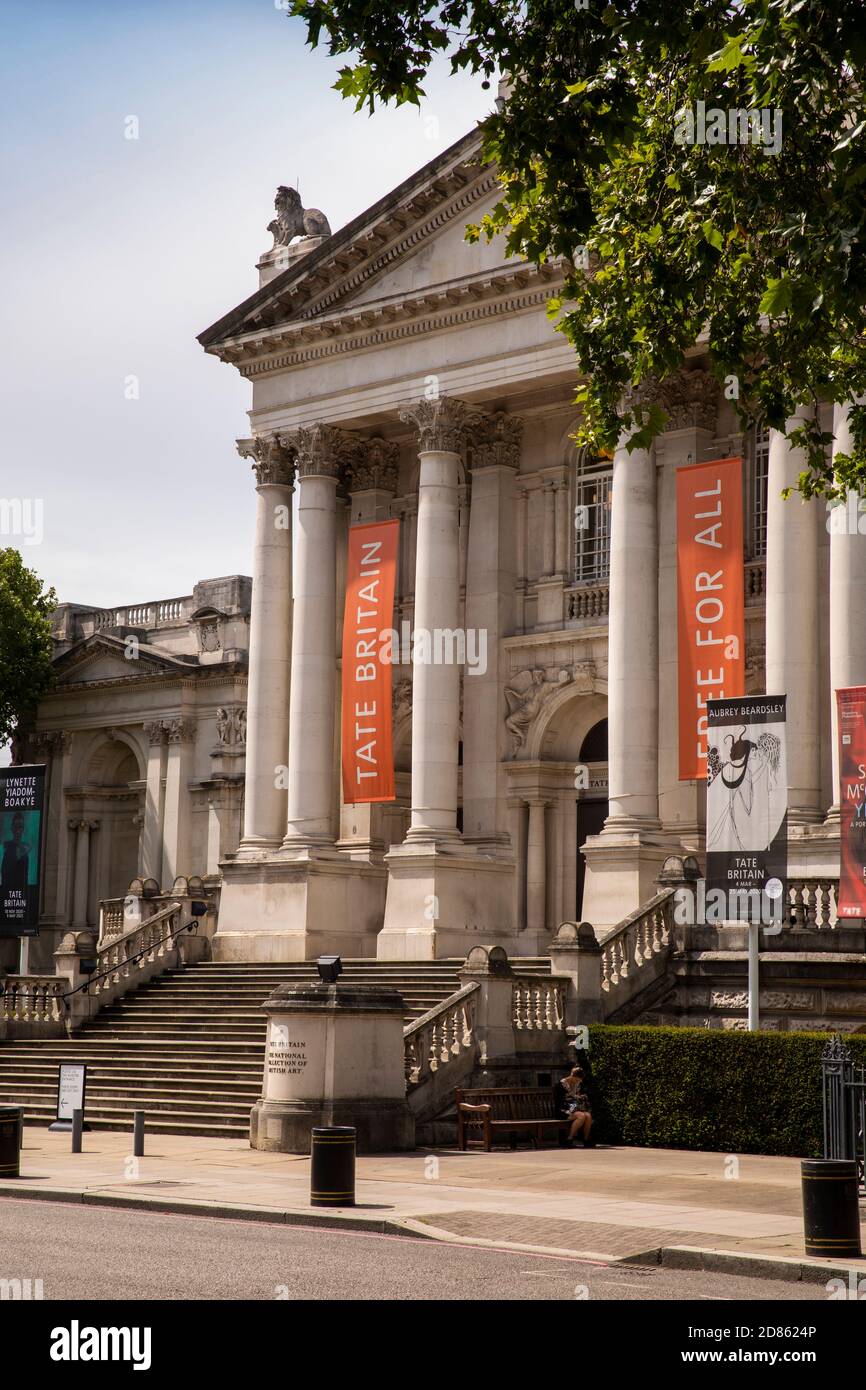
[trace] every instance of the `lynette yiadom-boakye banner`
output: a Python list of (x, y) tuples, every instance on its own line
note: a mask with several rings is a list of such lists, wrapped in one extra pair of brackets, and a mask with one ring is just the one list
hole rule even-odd
[(706, 889), (708, 906), (713, 890), (723, 892), (724, 919), (758, 922), (783, 921), (787, 894), (787, 837), (786, 696), (750, 696), (737, 699), (708, 701), (707, 804), (707, 860)]
[(38, 933), (45, 765), (0, 768), (0, 937), (34, 935)]
[(679, 779), (688, 780), (707, 776), (707, 700), (742, 696), (745, 689), (744, 628), (742, 462), (738, 456), (679, 468), (676, 475), (677, 521)]
[(394, 801), (395, 791), (392, 737), (392, 666), (384, 650), (383, 634), (392, 630), (399, 526), (398, 520), (352, 526), (349, 530), (347, 575), (342, 654), (342, 772), (343, 798), (346, 804)]
[(836, 693), (839, 754), (840, 855), (840, 878), (837, 908), (839, 918), (866, 918), (866, 687), (837, 689)]

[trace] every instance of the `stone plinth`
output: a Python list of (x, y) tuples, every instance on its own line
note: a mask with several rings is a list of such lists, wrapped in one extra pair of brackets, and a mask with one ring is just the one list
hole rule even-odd
[(406, 1100), (403, 1033), (404, 1000), (396, 989), (322, 983), (313, 985), (282, 985), (264, 1002), (268, 1028), (262, 1096), (251, 1112), (250, 1143), (252, 1148), (289, 1153), (309, 1153), (312, 1126), (349, 1125), (356, 1126), (358, 1152), (365, 1153), (412, 1149), (415, 1141), (414, 1122)]
[(376, 954), (380, 960), (429, 960), (466, 954), (475, 945), (501, 944), (513, 949), (516, 939), (513, 924), (514, 862), (474, 851), (458, 841), (454, 846), (408, 841), (387, 854), (388, 886), (384, 925), (377, 938)]

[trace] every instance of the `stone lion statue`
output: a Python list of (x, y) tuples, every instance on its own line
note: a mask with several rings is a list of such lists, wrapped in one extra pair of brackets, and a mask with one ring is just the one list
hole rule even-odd
[(268, 225), (268, 229), (274, 236), (274, 248), (288, 246), (295, 236), (331, 236), (331, 228), (325, 215), (318, 209), (304, 209), (298, 192), (293, 188), (281, 185), (277, 190), (274, 204), (277, 215)]

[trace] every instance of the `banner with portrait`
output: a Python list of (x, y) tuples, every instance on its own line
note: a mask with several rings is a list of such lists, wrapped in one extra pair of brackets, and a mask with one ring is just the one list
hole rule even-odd
[(838, 918), (866, 918), (866, 687), (856, 687), (836, 690), (839, 753), (840, 859), (840, 877), (837, 908)]
[(0, 937), (34, 935), (38, 933), (42, 848), (42, 827), (44, 803), (45, 764), (0, 768)]
[(712, 892), (725, 894), (725, 919), (767, 923), (784, 921), (787, 898), (787, 823), (788, 795), (786, 757), (786, 696), (752, 696), (707, 702), (708, 729), (707, 772), (707, 903)]

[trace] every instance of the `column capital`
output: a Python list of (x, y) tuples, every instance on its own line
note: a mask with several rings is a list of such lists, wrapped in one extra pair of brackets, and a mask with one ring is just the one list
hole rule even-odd
[(708, 371), (702, 368), (691, 369), (681, 366), (662, 380), (651, 376), (637, 386), (629, 385), (624, 392), (622, 402), (622, 413), (641, 412), (652, 404), (660, 405), (668, 417), (664, 432), (696, 428), (714, 432), (716, 428), (719, 388), (716, 378)]
[(474, 471), (486, 467), (503, 466), (515, 470), (519, 467), (523, 432), (523, 418), (510, 415), (504, 411), (498, 411), (491, 414), (480, 412), (472, 417), (470, 425), (471, 435), (471, 466)]
[(357, 455), (349, 465), (349, 488), (351, 492), (367, 490), (380, 490), (395, 494), (397, 487), (399, 460), (399, 448), (396, 443), (390, 442), (379, 436), (360, 441)]
[(167, 731), (164, 721), (158, 720), (144, 724), (144, 730), (150, 744), (164, 744), (167, 740)]
[(258, 487), (267, 484), (277, 484), (290, 487), (294, 484), (295, 460), (293, 451), (284, 445), (277, 435), (259, 435), (249, 439), (240, 439), (236, 441), (238, 453), (242, 457), (251, 459)]
[(338, 480), (353, 466), (360, 453), (361, 441), (336, 427), (318, 422), (309, 426), (303, 426), (280, 436), (279, 442), (282, 447), (295, 455), (297, 475), (301, 478), (316, 476), (328, 477)]
[(469, 420), (468, 408), (466, 403), (456, 398), (441, 396), (434, 399), (423, 398), (400, 409), (399, 416), (403, 422), (414, 425), (419, 436), (419, 452), (446, 452), (462, 454), (466, 443)]
[(99, 820), (92, 820), (77, 818), (73, 818), (68, 821), (68, 828), (74, 831), (91, 833), (99, 829), (100, 824)]
[(176, 717), (164, 721), (165, 733), (169, 744), (188, 743), (194, 741), (197, 727), (195, 721)]

